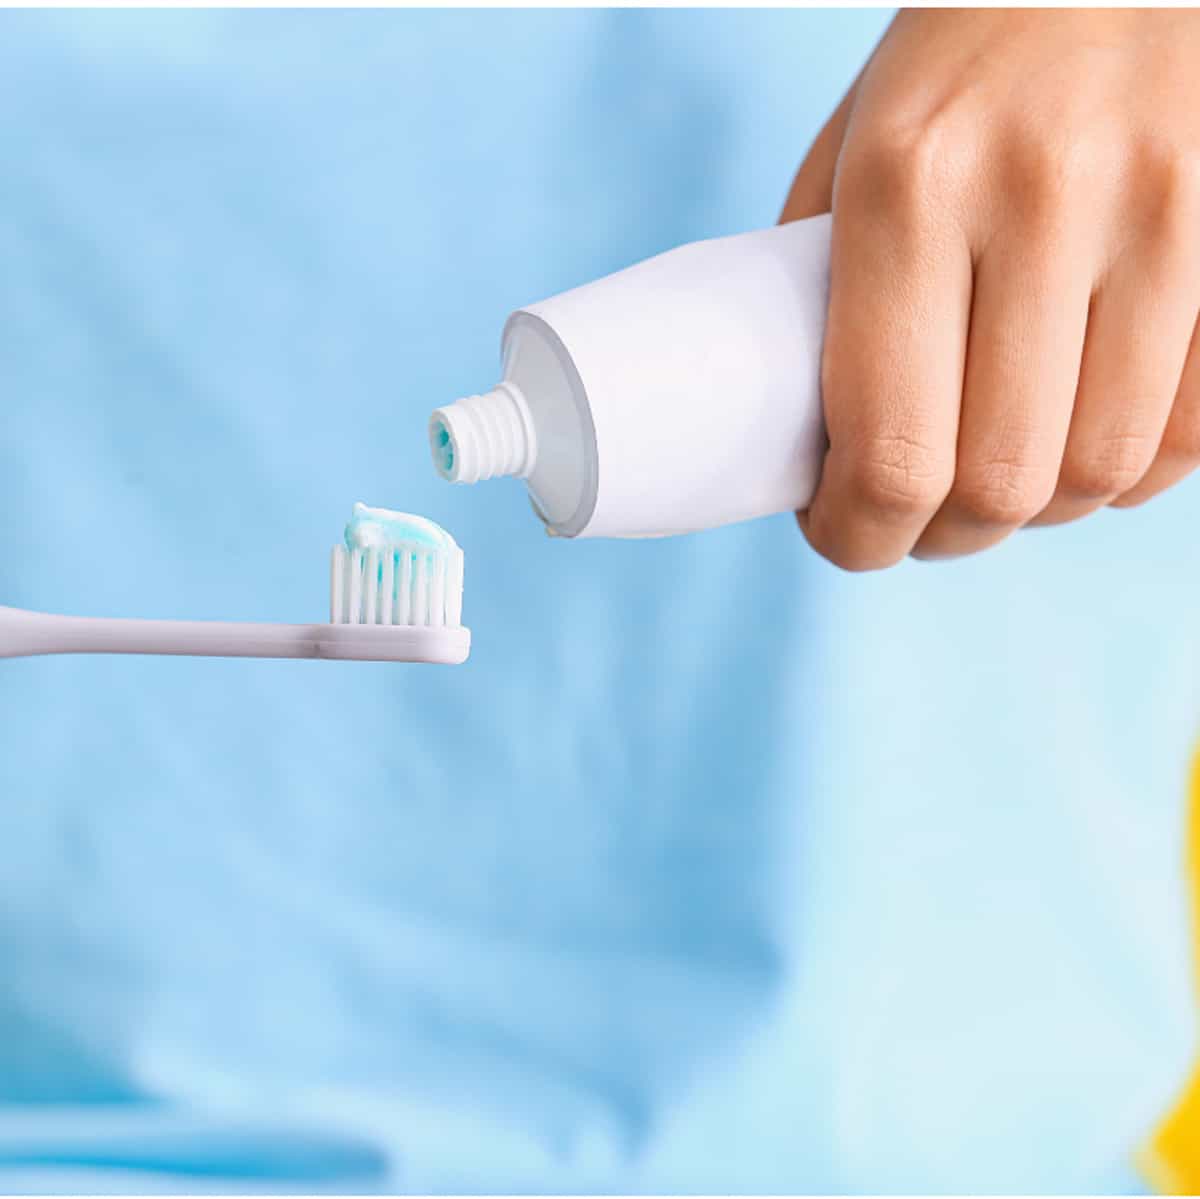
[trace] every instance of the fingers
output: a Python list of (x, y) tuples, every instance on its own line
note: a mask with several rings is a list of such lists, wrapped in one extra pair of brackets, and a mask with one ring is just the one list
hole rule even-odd
[(1134, 487), (1112, 501), (1114, 507), (1133, 507), (1159, 494), (1183, 479), (1200, 464), (1200, 323), (1193, 335), (1190, 351), (1171, 413), (1154, 461), (1145, 475)]
[(808, 541), (823, 555), (848, 570), (886, 567), (907, 555), (949, 491), (954, 478), (955, 452), (971, 291), (971, 262), (968, 247), (938, 198), (944, 194), (940, 160), (928, 145), (892, 146), (839, 165), (832, 237), (831, 291), (822, 367), (822, 385), (829, 446), (815, 498), (799, 519)]
[(998, 542), (1043, 510), (1054, 494), (1070, 423), (1084, 342), (1091, 278), (1084, 247), (1071, 244), (1068, 233), (1053, 229), (1011, 229), (992, 239), (976, 270), (954, 481), (945, 502), (914, 548), (914, 557), (935, 558), (973, 553)]
[(1106, 504), (1130, 507), (1171, 486), (1200, 463), (1200, 174), (1153, 190), (1156, 201), (1127, 222), (1115, 262), (1098, 272), (1105, 235), (1055, 205), (1018, 206), (992, 225), (973, 268), (967, 239), (958, 233), (952, 186), (929, 156), (910, 158), (899, 171), (893, 150), (859, 174), (851, 144), (835, 182), (831, 293), (822, 378), (829, 447), (816, 495), (800, 523), (811, 544), (834, 563), (851, 570), (884, 568), (906, 555), (934, 558), (976, 553), (1023, 526), (1075, 520)]
[[(1137, 235), (1103, 279), (1092, 301), (1076, 400), (1056, 491), (1046, 509), (1029, 523), (1043, 526), (1077, 519), (1137, 488), (1157, 458), (1180, 383), (1200, 304), (1200, 203), (1169, 194), (1147, 229)], [(1190, 417), (1183, 413), (1172, 436), (1188, 437)], [(1170, 448), (1164, 468), (1169, 471), (1180, 466)]]
[[(1104, 505), (1135, 505), (1173, 484), (1200, 464), (1200, 150), (1193, 125), (1163, 122), (1162, 90), (1192, 94), (1194, 74), (1183, 51), (1163, 50), (1158, 74), (1130, 73), (1106, 46), (1079, 45), (1066, 25), (1061, 53), (1037, 53), (1033, 69), (1006, 73), (1011, 40), (1029, 36), (1028, 23), (971, 17), (942, 22), (902, 13), (816, 142), (792, 186), (783, 220), (833, 211), (830, 297), (822, 365), (822, 391), (829, 445), (813, 501), (797, 518), (813, 547), (836, 564), (854, 570), (885, 567), (905, 556), (948, 557), (985, 549), (1021, 526), (1074, 520)], [(958, 36), (975, 38), (977, 52), (965, 72)], [(1075, 81), (1061, 85), (1062, 55), (1075, 56)], [(1130, 78), (1149, 80), (1141, 107), (1129, 85)]]

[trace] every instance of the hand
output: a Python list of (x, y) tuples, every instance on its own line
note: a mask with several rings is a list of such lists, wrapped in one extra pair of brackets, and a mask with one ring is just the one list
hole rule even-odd
[(1076, 520), (1103, 505), (1136, 505), (1176, 483), (1200, 460), (1200, 14), (1183, 10), (918, 10), (898, 15), (853, 87), (822, 131), (795, 179), (782, 220), (833, 211), (831, 293), (821, 375), (830, 444), (816, 495), (799, 522), (814, 548), (851, 571), (885, 567), (910, 554), (924, 558), (963, 555), (993, 545), (1018, 527)]

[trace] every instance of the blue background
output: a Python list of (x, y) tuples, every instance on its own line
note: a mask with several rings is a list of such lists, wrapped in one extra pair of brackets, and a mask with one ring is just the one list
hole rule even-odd
[(817, 560), (785, 517), (662, 543), (554, 543), (542, 536), (518, 483), (450, 490), (429, 468), (423, 428), (430, 407), (495, 381), (499, 332), (508, 310), (684, 241), (772, 223), (803, 151), (887, 22), (885, 12), (123, 12), (0, 16), (0, 601), (87, 614), (310, 620), (326, 611), (326, 555), (357, 499), (432, 516), (464, 545), (474, 654), (462, 669), (272, 662), (57, 658), (0, 663), (0, 1187), (6, 1190), (1130, 1190), (1130, 1151), (1175, 1093), (1194, 1041), (1180, 840), (1185, 766), (1200, 715), (1195, 483), (1144, 509), (1023, 535), (975, 561), (852, 578)]

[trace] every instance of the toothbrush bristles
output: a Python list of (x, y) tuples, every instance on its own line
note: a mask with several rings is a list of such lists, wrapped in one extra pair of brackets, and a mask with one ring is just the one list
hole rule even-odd
[(331, 566), (331, 624), (419, 625), (433, 627), (459, 627), (461, 618), (463, 559), (461, 548), (443, 549), (415, 543), (392, 546), (350, 549), (341, 545), (334, 547)]

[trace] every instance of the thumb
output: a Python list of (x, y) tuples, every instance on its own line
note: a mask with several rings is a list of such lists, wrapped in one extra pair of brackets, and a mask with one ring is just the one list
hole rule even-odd
[(832, 212), (834, 176), (845, 133), (857, 92), (858, 84), (856, 80), (818, 135), (795, 176), (779, 222), (783, 223)]
[[(832, 212), (834, 177), (846, 130), (856, 97), (859, 81), (857, 78), (818, 135), (793, 180), (779, 223), (784, 223)], [(796, 512), (797, 521), (804, 535), (808, 536), (807, 511)]]

